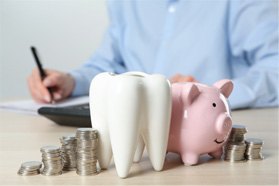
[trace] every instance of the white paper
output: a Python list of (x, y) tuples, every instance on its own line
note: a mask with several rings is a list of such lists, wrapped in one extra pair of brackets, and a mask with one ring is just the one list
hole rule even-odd
[(89, 101), (89, 96), (80, 96), (82, 97), (77, 97), (69, 98), (63, 101), (53, 104), (39, 104), (32, 100), (25, 100), (15, 101), (0, 103), (0, 109), (1, 109), (18, 112), (30, 114), (38, 114), (37, 112), (39, 108), (44, 107), (60, 107), (76, 105), (86, 103), (90, 102)]

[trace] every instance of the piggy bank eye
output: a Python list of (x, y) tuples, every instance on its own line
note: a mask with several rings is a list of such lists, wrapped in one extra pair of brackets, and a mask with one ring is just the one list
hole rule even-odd
[(216, 103), (213, 103), (212, 106), (215, 107), (216, 107)]

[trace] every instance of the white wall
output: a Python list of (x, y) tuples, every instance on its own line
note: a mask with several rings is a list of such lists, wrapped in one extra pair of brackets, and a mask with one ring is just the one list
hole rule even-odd
[(106, 2), (103, 0), (0, 0), (0, 100), (17, 97), (30, 98), (27, 86), (26, 79), (34, 67), (35, 69), (35, 63), (30, 51), (30, 45), (36, 46), (43, 64), (47, 68), (52, 68), (67, 71), (72, 69), (82, 64), (95, 50), (100, 43), (104, 32), (108, 24), (106, 8)]

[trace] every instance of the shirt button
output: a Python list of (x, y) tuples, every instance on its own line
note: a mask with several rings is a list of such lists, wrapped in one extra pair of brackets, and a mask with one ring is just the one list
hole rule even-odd
[(168, 10), (170, 13), (174, 13), (176, 10), (176, 9), (174, 5), (170, 5), (172, 6), (169, 6)]

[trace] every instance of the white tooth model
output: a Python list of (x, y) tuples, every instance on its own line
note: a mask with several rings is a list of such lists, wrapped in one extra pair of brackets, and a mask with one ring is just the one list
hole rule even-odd
[(148, 154), (153, 167), (157, 171), (162, 170), (166, 152), (170, 125), (171, 105), (171, 87), (169, 82), (163, 75), (150, 75), (140, 72), (130, 72), (118, 75), (106, 72), (98, 74), (92, 81), (90, 88), (90, 110), (92, 127), (98, 130), (99, 136), (98, 156), (99, 164), (102, 169), (107, 169), (110, 163), (113, 154), (116, 169), (119, 177), (124, 178), (128, 176), (135, 154), (136, 149), (138, 146), (136, 160), (139, 161), (144, 148), (144, 144), (146, 145)]

